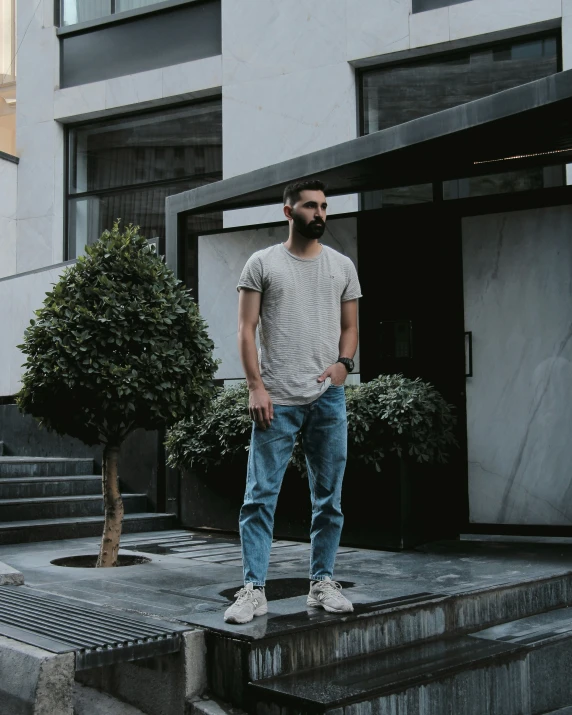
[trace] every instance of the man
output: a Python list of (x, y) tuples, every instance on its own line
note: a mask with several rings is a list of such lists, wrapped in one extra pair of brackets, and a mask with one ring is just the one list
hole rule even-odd
[[(250, 394), (249, 410), (253, 423), (244, 503), (239, 516), (245, 584), (236, 595), (236, 602), (225, 611), (224, 620), (233, 623), (245, 623), (267, 612), (267, 599), (264, 590), (273, 534), (274, 513), (283, 477), (297, 437), (300, 432), (306, 457), (312, 504), (310, 587), (307, 604), (333, 612), (351, 612), (354, 606), (342, 595), (340, 584), (332, 580), (334, 563), (342, 529), (341, 490), (347, 451), (347, 429), (344, 381), (353, 367), (353, 357), (357, 348), (357, 300), (361, 295), (356, 269), (349, 258), (319, 242), (325, 230), (327, 203), (322, 182), (314, 180), (293, 183), (284, 190), (284, 213), (290, 225), (287, 242), (254, 253), (245, 265), (238, 284), (239, 296), (238, 347)], [(260, 340), (260, 363), (255, 341), (257, 326)]]

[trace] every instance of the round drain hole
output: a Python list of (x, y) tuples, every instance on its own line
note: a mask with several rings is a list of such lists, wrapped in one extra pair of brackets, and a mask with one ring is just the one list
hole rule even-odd
[[(64, 567), (87, 568), (95, 568), (98, 556), (92, 554), (88, 555), (80, 555), (64, 557), (55, 559), (50, 562), (53, 565)], [(119, 554), (117, 567), (138, 565), (152, 562), (150, 558), (137, 555), (131, 555)]]
[[(266, 587), (267, 596), (273, 600), (280, 600), (304, 595), (308, 595), (310, 580), (302, 578), (278, 578), (267, 580)], [(242, 583), (233, 588), (224, 590), (218, 594), (230, 600), (234, 600), (234, 595), (242, 587)], [(344, 581), (338, 581), (344, 589), (354, 586), (354, 582)]]

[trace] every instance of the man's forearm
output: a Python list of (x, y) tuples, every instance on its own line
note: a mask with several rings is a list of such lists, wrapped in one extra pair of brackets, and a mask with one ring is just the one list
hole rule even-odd
[(350, 328), (342, 329), (339, 344), (339, 356), (344, 357), (353, 358), (357, 349), (358, 341), (358, 330), (354, 327), (348, 327)]
[(255, 340), (255, 334), (247, 329), (239, 330), (238, 341), (239, 354), (248, 386), (250, 390), (263, 386), (263, 383), (260, 375), (258, 357), (258, 353)]

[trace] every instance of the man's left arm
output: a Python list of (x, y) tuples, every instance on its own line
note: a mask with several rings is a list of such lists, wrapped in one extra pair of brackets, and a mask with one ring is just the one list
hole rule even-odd
[[(357, 299), (341, 302), (341, 332), (339, 346), (339, 356), (353, 359), (357, 349), (358, 341)], [(318, 382), (323, 382), (327, 377), (331, 378), (333, 384), (340, 385), (344, 383), (348, 373), (346, 368), (343, 363), (337, 362), (332, 365), (318, 378)]]

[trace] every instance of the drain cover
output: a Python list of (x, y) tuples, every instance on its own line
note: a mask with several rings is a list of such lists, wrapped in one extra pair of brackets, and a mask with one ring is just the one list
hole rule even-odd
[(0, 634), (57, 653), (74, 651), (76, 655), (76, 670), (80, 670), (176, 652), (180, 649), (180, 633), (189, 629), (141, 617), (124, 616), (111, 609), (107, 610), (76, 605), (68, 599), (51, 597), (27, 587), (2, 586), (0, 590)]

